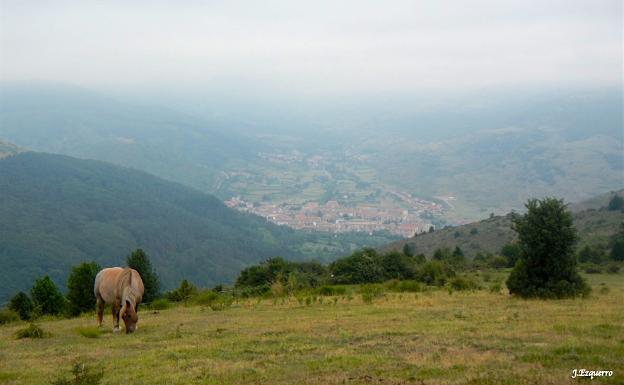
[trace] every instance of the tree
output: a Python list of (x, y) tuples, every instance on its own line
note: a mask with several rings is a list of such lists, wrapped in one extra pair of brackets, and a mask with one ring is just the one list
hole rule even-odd
[(89, 263), (83, 263), (77, 266), (73, 267), (67, 281), (68, 292), (67, 296), (69, 315), (76, 316), (83, 312), (91, 311), (95, 308), (96, 300), (94, 293), (94, 283), (96, 275), (100, 270), (100, 266), (94, 262)]
[(465, 265), (466, 261), (466, 259), (463, 252), (459, 246), (456, 246), (450, 257), (450, 262), (453, 266), (458, 267)]
[(562, 298), (588, 294), (590, 289), (576, 270), (576, 259), (574, 253), (574, 247), (577, 240), (576, 230), (573, 225), (572, 216), (563, 201), (555, 198), (531, 199), (526, 205), (528, 212), (522, 216), (513, 216), (513, 229), (518, 233), (520, 250), (520, 259), (512, 271), (506, 283), (511, 294), (524, 297)]
[(127, 265), (139, 273), (143, 282), (145, 290), (143, 298), (143, 302), (148, 303), (159, 296), (160, 284), (158, 275), (153, 268), (148, 255), (140, 248), (132, 252), (127, 258)]
[(374, 249), (367, 248), (354, 252), (351, 256), (339, 259), (331, 264), (329, 268), (333, 276), (334, 283), (348, 284), (371, 283), (379, 282), (383, 281), (385, 274), (384, 270), (381, 264), (380, 258)]
[(34, 306), (32, 301), (30, 297), (25, 293), (20, 291), (11, 299), (9, 304), (9, 308), (17, 313), (22, 320), (28, 320), (31, 318)]
[(502, 247), (500, 254), (507, 259), (507, 267), (514, 267), (518, 260), (520, 256), (521, 249), (517, 243), (511, 243)]
[(44, 277), (36, 280), (31, 290), (31, 296), (35, 307), (35, 311), (41, 314), (50, 314), (54, 315), (62, 313), (65, 309), (66, 301), (56, 285), (50, 278), (48, 275)]
[(413, 255), (410, 244), (409, 243), (405, 243), (403, 247), (403, 254), (409, 257), (412, 257)]

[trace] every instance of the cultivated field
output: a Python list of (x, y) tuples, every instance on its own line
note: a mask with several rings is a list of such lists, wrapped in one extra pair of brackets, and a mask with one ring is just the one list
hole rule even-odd
[(94, 315), (68, 320), (42, 320), (38, 324), (51, 335), (42, 339), (16, 339), (15, 334), (26, 323), (14, 323), (0, 328), (0, 384), (49, 384), (60, 375), (69, 376), (72, 365), (78, 361), (104, 370), (103, 384), (456, 384), (564, 384), (590, 381), (570, 378), (572, 369), (613, 370), (614, 377), (594, 379), (591, 383), (624, 384), (624, 280), (622, 274), (587, 276), (594, 289), (591, 298), (559, 301), (522, 300), (484, 290), (472, 292), (453, 292), (434, 290), (417, 293), (388, 293), (366, 305), (356, 292), (351, 296), (329, 297), (308, 306), (295, 300), (246, 300), (220, 312), (197, 306), (181, 306), (159, 311), (142, 309), (138, 330), (134, 335), (112, 334), (110, 315), (106, 319), (106, 328), (99, 338), (86, 338), (95, 322)]

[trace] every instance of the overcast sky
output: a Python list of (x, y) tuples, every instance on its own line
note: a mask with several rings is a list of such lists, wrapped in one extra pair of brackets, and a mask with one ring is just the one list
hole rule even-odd
[(70, 83), (87, 87), (131, 87), (179, 85), (201, 87), (227, 83), (263, 85), (302, 93), (404, 91), (421, 88), (468, 89), (472, 87), (561, 86), (602, 87), (622, 84), (622, 0), (502, 1), (366, 1), (360, 0), (338, 1), (137, 1), (1, 1), (0, 80), (45, 80)]

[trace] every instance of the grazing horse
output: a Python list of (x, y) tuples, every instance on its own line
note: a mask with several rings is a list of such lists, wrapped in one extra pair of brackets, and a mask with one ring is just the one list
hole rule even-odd
[(135, 331), (137, 327), (138, 317), (138, 306), (142, 299), (144, 292), (144, 286), (140, 275), (136, 270), (129, 268), (112, 267), (103, 269), (96, 275), (94, 287), (94, 291), (97, 301), (97, 314), (98, 326), (102, 326), (103, 314), (105, 304), (111, 304), (113, 317), (113, 332), (119, 332), (119, 318), (121, 317), (125, 323), (126, 333), (131, 333)]

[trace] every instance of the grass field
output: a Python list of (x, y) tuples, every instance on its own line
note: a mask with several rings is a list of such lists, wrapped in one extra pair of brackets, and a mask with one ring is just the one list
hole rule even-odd
[[(558, 301), (522, 300), (484, 290), (449, 294), (445, 289), (414, 293), (387, 293), (370, 304), (363, 303), (358, 293), (340, 297), (323, 297), (323, 303), (300, 305), (296, 299), (275, 302), (271, 300), (246, 300), (220, 312), (197, 306), (181, 306), (159, 311), (143, 309), (140, 313), (139, 329), (134, 335), (112, 334), (110, 315), (101, 334), (94, 331), (95, 315), (65, 320), (40, 320), (39, 325), (51, 335), (42, 339), (16, 339), (15, 333), (28, 324), (15, 323), (0, 327), (0, 384), (49, 384), (60, 375), (69, 376), (72, 365), (78, 361), (104, 370), (103, 384), (472, 384), (558, 384), (579, 383), (624, 384), (624, 276), (618, 275), (588, 275), (594, 289), (590, 298)], [(570, 378), (571, 369), (613, 370), (614, 376), (590, 380)]]

